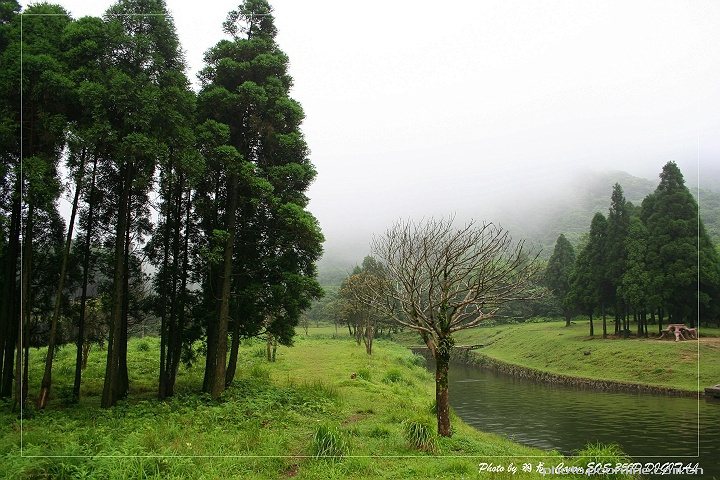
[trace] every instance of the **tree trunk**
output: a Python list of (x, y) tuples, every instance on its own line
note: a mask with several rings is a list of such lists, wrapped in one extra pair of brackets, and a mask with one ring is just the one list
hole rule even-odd
[(85, 153), (83, 150), (81, 162), (76, 180), (76, 187), (70, 216), (61, 266), (60, 276), (58, 282), (55, 295), (56, 295), (46, 358), (44, 374), (41, 384), (41, 388), (38, 401), (38, 409), (44, 409), (47, 403), (51, 387), (52, 379), (52, 361), (54, 353), (57, 326), (59, 318), (67, 266), (75, 220), (77, 212), (85, 165)]
[[(27, 378), (28, 380), (28, 362), (26, 361), (23, 370), (23, 356), (22, 351), (25, 346), (29, 344), (29, 333), (27, 330), (30, 324), (31, 310), (31, 283), (32, 261), (32, 250), (34, 219), (34, 207), (31, 203), (28, 208), (25, 227), (25, 232), (23, 240), (23, 250), (22, 271), (21, 280), (22, 284), (21, 301), (21, 314), (19, 320), (19, 325), (17, 343), (16, 368), (15, 385), (15, 405), (19, 405), (21, 410), (24, 408), (28, 392)], [(25, 361), (30, 350), (25, 348)]]
[(366, 327), (365, 335), (366, 353), (371, 356), (372, 353), (372, 347), (374, 335), (374, 330), (371, 324), (371, 319), (369, 314), (366, 319), (366, 324), (365, 329)]
[(120, 334), (120, 341), (116, 343), (119, 353), (118, 367), (119, 371), (117, 387), (117, 398), (126, 398), (129, 392), (129, 378), (127, 364), (128, 331), (129, 301), (130, 297), (129, 292), (130, 266), (130, 233), (132, 222), (131, 210), (132, 192), (130, 194), (128, 207), (125, 237), (124, 270), (123, 285), (123, 297)]
[(125, 266), (124, 257), (125, 250), (124, 246), (125, 234), (127, 227), (127, 212), (129, 208), (129, 199), (132, 179), (131, 164), (127, 163), (125, 167), (124, 177), (120, 198), (117, 224), (116, 228), (114, 256), (115, 263), (114, 268), (112, 300), (105, 380), (101, 401), (101, 408), (110, 408), (115, 405), (118, 399), (117, 392), (119, 377), (119, 368), (120, 352), (117, 344), (121, 341), (122, 316), (124, 289)]
[(266, 354), (267, 360), (268, 362), (272, 362), (272, 334), (268, 332), (266, 338)]
[(8, 243), (5, 253), (3, 274), (4, 278), (2, 296), (0, 303), (0, 345), (0, 398), (8, 398), (12, 397), (13, 374), (19, 324), (15, 315), (17, 308), (17, 272), (18, 252), (20, 248), (21, 210), (20, 193), (13, 200)]
[(236, 318), (233, 324), (231, 350), (226, 373), (225, 386), (228, 387), (231, 383), (233, 381), (237, 366), (237, 362), (240, 340), (240, 322)]
[(91, 348), (91, 343), (86, 341), (82, 348), (82, 361), (81, 368), (84, 370), (87, 366), (87, 362), (89, 354), (89, 352)]
[(216, 330), (217, 334), (212, 351), (208, 350), (208, 355), (212, 357), (210, 371), (206, 370), (207, 385), (208, 391), (214, 399), (218, 399), (225, 388), (229, 315), (234, 246), (236, 214), (238, 199), (238, 175), (234, 171), (229, 177), (229, 203), (227, 208), (226, 223), (227, 236), (224, 249), (220, 310)]
[[(439, 436), (451, 437), (449, 393), (449, 380), (448, 376), (449, 370), (450, 348), (438, 348), (435, 350), (436, 372), (435, 378), (436, 382), (437, 432)], [(445, 342), (441, 339), (441, 344)]]
[(183, 179), (181, 174), (175, 187), (173, 220), (174, 226), (172, 244), (171, 294), (170, 299), (170, 313), (168, 334), (169, 338), (165, 368), (167, 380), (173, 375), (174, 366), (176, 365), (175, 356), (176, 350), (179, 354), (179, 350), (174, 346), (181, 342), (181, 334), (178, 330), (178, 313), (181, 308), (178, 297), (183, 294), (178, 292), (179, 261), (180, 253), (180, 231), (182, 223), (181, 219), (182, 215), (182, 197)]
[(186, 300), (187, 284), (189, 273), (189, 245), (192, 204), (191, 190), (188, 188), (185, 212), (185, 230), (181, 282), (178, 311), (177, 341), (170, 346), (172, 353), (171, 369), (169, 373), (167, 389), (167, 395), (171, 397), (174, 393), (174, 387), (182, 350), (183, 338), (183, 334), (185, 326), (185, 306)]
[[(170, 248), (169, 241), (170, 234), (169, 209), (167, 201), (164, 205), (164, 213), (165, 227), (163, 235), (163, 250), (162, 271), (166, 278), (161, 278), (160, 293), (159, 291), (161, 305), (160, 312), (160, 318), (161, 322), (160, 331), (160, 367), (159, 372), (158, 399), (162, 401), (167, 397), (167, 384), (168, 382), (166, 365), (167, 361), (169, 339), (168, 330), (167, 307), (167, 280), (169, 261)], [(166, 198), (169, 198), (170, 194), (166, 193)], [(168, 186), (168, 192), (171, 187)]]
[(592, 311), (589, 316), (590, 322), (590, 335), (591, 337), (594, 336), (594, 329)]
[(78, 337), (76, 343), (76, 362), (73, 395), (74, 400), (79, 400), (82, 371), (85, 367), (87, 362), (87, 352), (85, 350), (85, 325), (88, 283), (89, 279), (89, 270), (91, 254), (91, 243), (94, 226), (96, 186), (96, 175), (98, 158), (95, 154), (93, 165), (89, 198), (88, 203), (88, 216), (84, 249), (82, 290), (81, 293), (81, 302), (78, 323)]

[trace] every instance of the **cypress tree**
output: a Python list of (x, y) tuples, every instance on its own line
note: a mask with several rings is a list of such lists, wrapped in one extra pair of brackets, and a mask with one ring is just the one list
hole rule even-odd
[(555, 245), (553, 253), (546, 268), (545, 275), (545, 281), (547, 285), (552, 291), (561, 306), (566, 322), (566, 326), (570, 325), (571, 314), (572, 310), (567, 298), (571, 288), (570, 278), (575, 262), (575, 255), (573, 247), (562, 233), (558, 238)]
[[(301, 105), (288, 95), (293, 81), (287, 73), (288, 59), (275, 42), (276, 30), (271, 8), (266, 0), (247, 0), (229, 14), (222, 28), (233, 39), (220, 41), (205, 54), (207, 66), (200, 74), (203, 86), (198, 99), (199, 118), (208, 127), (206, 141), (205, 153), (208, 172), (202, 186), (200, 203), (207, 214), (202, 223), (207, 241), (206, 256), (210, 264), (205, 282), (207, 311), (215, 312), (206, 318), (208, 351), (203, 389), (217, 398), (233, 377), (240, 336), (267, 335), (289, 345), (302, 311), (309, 308), (311, 300), (321, 295), (314, 263), (320, 257), (322, 238), (316, 219), (306, 210), (308, 200), (305, 193), (316, 173), (307, 156), (309, 152), (299, 127), (304, 117)], [(224, 129), (227, 133), (227, 142), (217, 147), (217, 140)], [(227, 339), (229, 332), (232, 336), (231, 354), (227, 365)]]
[(667, 313), (669, 322), (681, 323), (688, 322), (693, 326), (700, 313), (698, 305), (706, 312), (711, 312), (717, 301), (719, 262), (717, 252), (713, 247), (698, 213), (698, 205), (686, 185), (682, 173), (674, 162), (667, 162), (660, 175), (660, 182), (656, 190), (643, 201), (641, 215), (648, 232), (648, 269), (650, 273), (652, 294), (661, 310)]

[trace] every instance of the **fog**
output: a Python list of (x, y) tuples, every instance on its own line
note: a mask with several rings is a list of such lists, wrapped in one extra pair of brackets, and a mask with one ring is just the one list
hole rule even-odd
[[(290, 72), (295, 80), (293, 96), (304, 106), (306, 117), (303, 128), (319, 176), (309, 191), (311, 212), (318, 218), (326, 238), (326, 258), (357, 262), (367, 253), (372, 235), (383, 232), (396, 219), (454, 214), (458, 217), (501, 222), (509, 215), (522, 218), (523, 212), (541, 213), (543, 204), (563, 196), (569, 188), (582, 188), (575, 180), (580, 172), (618, 170), (655, 180), (666, 161), (676, 161), (690, 184), (717, 184), (720, 147), (720, 3), (715, 0), (604, 0), (600, 2), (569, 0), (448, 1), (444, 3), (402, 0), (354, 3), (313, 0), (271, 0), (279, 33), (277, 41), (290, 58)], [(168, 1), (187, 55), (191, 79), (202, 66), (202, 52), (222, 38), (220, 23), (238, 1), (214, 0), (201, 5), (173, 0)], [(60, 0), (76, 17), (85, 14), (100, 15), (112, 1)]]

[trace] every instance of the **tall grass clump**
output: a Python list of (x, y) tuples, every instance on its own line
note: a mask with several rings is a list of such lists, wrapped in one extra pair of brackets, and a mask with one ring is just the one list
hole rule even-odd
[(263, 383), (270, 383), (270, 371), (265, 366), (255, 364), (251, 368), (249, 374), (250, 377)]
[(298, 389), (299, 393), (309, 394), (333, 401), (339, 404), (342, 404), (342, 397), (338, 388), (332, 384), (319, 380), (315, 380), (310, 382), (303, 382)]
[[(592, 461), (596, 464), (604, 465), (609, 464), (613, 467), (619, 464), (628, 464), (632, 463), (632, 459), (624, 453), (617, 444), (604, 444), (598, 443), (588, 443), (584, 449), (578, 452), (577, 456), (578, 466), (587, 467)], [(614, 473), (610, 473), (598, 474), (599, 478), (610, 479), (622, 479), (629, 478), (627, 473), (620, 472)]]
[(137, 341), (135, 347), (138, 352), (147, 352), (151, 351), (151, 346), (149, 342), (145, 339), (144, 339)]
[(391, 384), (401, 382), (403, 379), (403, 374), (400, 370), (395, 368), (390, 368), (386, 373), (383, 378), (383, 382), (387, 384)]
[(349, 452), (349, 446), (339, 430), (326, 424), (320, 424), (317, 428), (313, 436), (311, 446), (311, 454), (317, 458), (326, 458), (336, 460), (346, 456)]
[(433, 428), (427, 420), (418, 419), (402, 421), (402, 426), (403, 434), (410, 448), (425, 452), (434, 453), (438, 450), (437, 439)]
[(357, 377), (368, 382), (372, 381), (371, 380), (371, 374), (369, 369), (367, 368), (359, 368), (356, 373)]

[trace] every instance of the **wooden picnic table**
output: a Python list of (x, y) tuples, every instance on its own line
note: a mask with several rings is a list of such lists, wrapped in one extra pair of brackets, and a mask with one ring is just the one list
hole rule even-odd
[(690, 328), (682, 324), (670, 324), (663, 330), (658, 338), (664, 338), (666, 334), (671, 333), (675, 335), (675, 341), (694, 339), (697, 339), (697, 332), (696, 328)]

